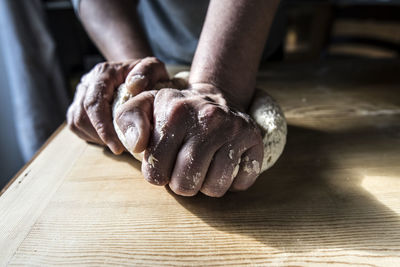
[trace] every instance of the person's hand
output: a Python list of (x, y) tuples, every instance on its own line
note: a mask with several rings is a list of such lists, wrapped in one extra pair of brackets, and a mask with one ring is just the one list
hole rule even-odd
[(127, 101), (117, 112), (116, 121), (122, 131), (135, 133), (127, 137), (135, 152), (145, 151), (142, 167), (142, 172), (146, 180), (153, 184), (160, 185), (168, 185), (178, 195), (191, 196), (196, 194), (200, 191), (207, 195), (217, 197), (223, 196), (228, 190), (245, 190), (253, 184), (260, 172), (263, 156), (263, 145), (260, 131), (249, 115), (239, 111), (223, 96), (218, 89), (208, 84), (192, 84), (188, 90), (167, 89), (143, 92)]
[(154, 57), (149, 57), (143, 59), (120, 63), (114, 63), (106, 62), (96, 65), (90, 72), (83, 76), (77, 88), (73, 102), (70, 106), (67, 113), (67, 123), (70, 129), (81, 138), (87, 141), (108, 146), (113, 153), (118, 154), (123, 152), (124, 148), (119, 140), (114, 128), (112, 120), (112, 112), (111, 108), (115, 90), (123, 83), (125, 82), (133, 96), (143, 91), (153, 88), (156, 83), (170, 79), (163, 63)]

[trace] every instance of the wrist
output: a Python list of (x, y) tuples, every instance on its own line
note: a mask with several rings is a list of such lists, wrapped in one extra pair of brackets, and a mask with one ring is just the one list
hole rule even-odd
[(196, 82), (189, 84), (189, 89), (197, 92), (198, 93), (209, 97), (219, 104), (226, 105), (232, 107), (241, 111), (246, 111), (248, 103), (240, 101), (239, 97), (235, 97), (231, 92), (211, 83), (207, 82)]
[[(210, 68), (197, 66), (197, 64), (192, 65), (190, 73), (189, 84), (204, 84), (213, 86), (226, 98), (236, 107), (243, 111), (247, 110), (253, 95), (255, 86), (255, 76), (253, 72), (228, 71), (227, 68), (219, 67)], [(241, 73), (238, 75), (235, 73)]]

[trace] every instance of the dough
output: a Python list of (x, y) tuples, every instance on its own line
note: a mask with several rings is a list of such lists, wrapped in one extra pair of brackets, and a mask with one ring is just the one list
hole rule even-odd
[[(251, 105), (249, 111), (250, 116), (253, 118), (262, 131), (263, 142), (264, 146), (264, 156), (261, 168), (260, 169), (262, 172), (270, 168), (277, 160), (282, 153), (286, 142), (287, 126), (285, 118), (281, 109), (274, 99), (265, 92), (257, 88)], [(180, 72), (173, 77), (169, 82), (157, 84), (155, 89), (166, 88), (184, 89), (186, 86), (189, 72)], [(112, 110), (114, 118), (119, 107), (133, 96), (127, 91), (126, 87), (123, 83), (118, 89), (115, 94)], [(114, 119), (113, 122), (116, 133), (124, 146), (128, 147), (125, 137)], [(142, 161), (143, 157), (143, 153), (135, 153), (128, 151), (137, 159)]]

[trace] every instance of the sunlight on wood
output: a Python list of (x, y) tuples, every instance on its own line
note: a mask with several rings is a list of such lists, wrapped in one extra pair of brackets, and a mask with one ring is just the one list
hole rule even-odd
[[(400, 176), (371, 175), (365, 175), (362, 181), (362, 187), (375, 197), (379, 202), (383, 204), (394, 212), (398, 215), (400, 215), (400, 203), (399, 192), (398, 188), (400, 188)], [(400, 173), (400, 167), (397, 172)]]

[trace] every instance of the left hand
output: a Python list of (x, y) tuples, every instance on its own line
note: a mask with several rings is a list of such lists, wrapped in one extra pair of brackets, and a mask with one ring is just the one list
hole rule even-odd
[[(260, 130), (249, 115), (239, 111), (220, 90), (209, 84), (192, 84), (187, 90), (163, 89), (156, 91), (145, 91), (132, 98), (120, 107), (116, 117), (117, 123), (123, 132), (133, 128), (136, 133), (131, 141), (136, 153), (145, 150), (142, 171), (146, 180), (153, 184), (160, 185), (168, 184), (172, 191), (182, 196), (193, 196), (200, 191), (209, 196), (221, 197), (229, 190), (245, 190), (254, 183), (260, 172), (263, 156), (263, 145)], [(149, 127), (150, 122), (153, 128)]]
[(73, 132), (84, 140), (102, 145), (107, 145), (113, 153), (118, 154), (122, 153), (124, 149), (114, 129), (112, 115), (111, 107), (114, 96), (114, 92), (120, 84), (125, 83), (132, 94), (136, 94), (153, 87), (157, 83), (170, 80), (164, 65), (161, 61), (153, 57), (148, 57), (139, 60), (135, 59), (129, 60), (125, 62), (105, 62), (97, 64), (90, 72), (83, 76), (78, 86), (73, 102), (70, 106), (67, 113), (67, 123), (69, 127)]

